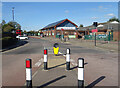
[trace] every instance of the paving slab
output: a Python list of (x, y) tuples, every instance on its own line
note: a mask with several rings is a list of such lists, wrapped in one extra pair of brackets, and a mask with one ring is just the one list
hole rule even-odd
[(61, 56), (53, 56), (55, 55), (47, 57), (49, 58), (48, 63), (48, 70), (44, 70), (43, 68), (44, 68), (42, 64), (41, 66), (34, 77), (33, 78), (33, 84), (34, 88), (36, 86), (37, 88), (41, 87), (40, 88), (42, 87), (55, 86), (53, 87), (58, 86), (72, 86), (77, 87), (78, 84), (76, 83), (78, 83), (77, 78), (77, 68), (76, 68), (71, 65), (71, 70), (67, 71), (66, 68), (66, 64), (65, 57)]

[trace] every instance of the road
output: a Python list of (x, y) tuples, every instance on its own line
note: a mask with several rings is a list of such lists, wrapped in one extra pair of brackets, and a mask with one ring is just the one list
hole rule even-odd
[[(117, 86), (118, 82), (118, 72), (117, 67), (118, 66), (117, 59), (118, 61), (117, 53), (113, 53), (106, 51), (93, 49), (87, 48), (80, 46), (72, 44), (66, 43), (61, 43), (59, 40), (60, 52), (64, 54), (66, 50), (66, 48), (70, 48), (71, 50), (71, 57), (73, 61), (73, 65), (76, 65), (78, 57), (82, 57), (86, 60), (84, 61), (88, 64), (85, 67), (85, 78), (88, 83), (89, 84), (101, 77), (104, 79), (98, 81), (100, 82), (95, 85), (100, 86)], [(29, 43), (19, 48), (8, 51), (3, 53), (2, 56), (2, 85), (5, 86), (20, 86), (24, 85), (25, 81), (25, 60), (26, 58), (30, 58), (32, 59), (33, 69), (33, 75), (35, 72), (40, 67), (35, 64), (41, 60), (42, 62), (43, 55), (43, 51), (44, 47), (51, 48), (56, 41), (40, 39), (29, 38), (28, 42)]]

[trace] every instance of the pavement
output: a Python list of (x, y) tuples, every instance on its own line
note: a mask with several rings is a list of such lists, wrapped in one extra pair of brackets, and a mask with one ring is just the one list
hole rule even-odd
[(34, 87), (37, 86), (37, 88), (45, 87), (50, 86), (54, 87), (55, 86), (76, 86), (76, 88), (78, 84), (76, 83), (78, 83), (77, 76), (77, 68), (75, 68), (75, 67), (71, 65), (71, 70), (69, 71), (66, 70), (66, 64), (65, 57), (63, 56), (57, 56), (50, 54), (52, 55), (48, 55), (48, 70), (44, 70), (44, 64), (42, 65), (41, 66), (34, 77), (33, 78), (33, 85)]

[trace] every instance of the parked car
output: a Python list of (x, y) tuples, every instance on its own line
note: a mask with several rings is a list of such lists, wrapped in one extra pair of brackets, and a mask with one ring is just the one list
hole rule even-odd
[(19, 35), (15, 37), (19, 39), (22, 40), (29, 39), (27, 36)]
[(18, 38), (21, 36), (19, 35), (17, 36), (15, 37)]

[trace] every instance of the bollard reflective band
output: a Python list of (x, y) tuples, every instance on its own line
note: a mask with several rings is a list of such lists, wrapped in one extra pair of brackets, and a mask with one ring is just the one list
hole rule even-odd
[(47, 55), (44, 55), (44, 62), (47, 62)]
[(26, 72), (26, 80), (32, 80), (32, 69), (28, 69), (27, 67)]
[(26, 68), (31, 68), (32, 67), (31, 64), (31, 59), (26, 59)]
[(84, 68), (84, 59), (82, 58), (78, 58), (78, 68)]
[(70, 54), (70, 48), (67, 48), (67, 54)]
[(84, 68), (78, 68), (78, 80), (84, 80)]
[(47, 54), (47, 49), (45, 49), (44, 52), (44, 54)]
[(70, 54), (66, 54), (66, 62), (70, 62)]

